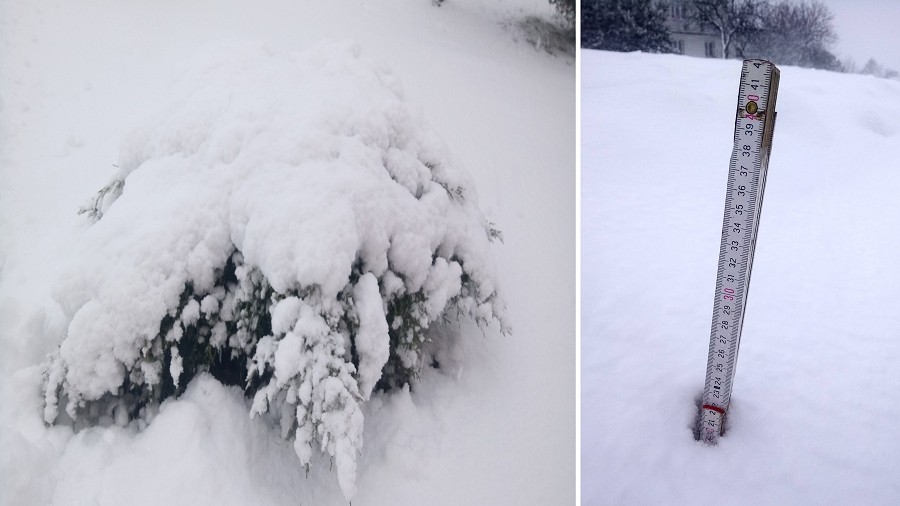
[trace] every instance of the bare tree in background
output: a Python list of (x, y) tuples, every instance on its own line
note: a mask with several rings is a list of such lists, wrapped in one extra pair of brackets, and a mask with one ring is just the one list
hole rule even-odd
[(878, 62), (874, 58), (870, 58), (863, 67), (858, 70), (854, 68), (849, 69), (845, 69), (845, 71), (885, 78), (895, 79), (900, 76), (900, 72), (896, 71), (896, 70), (884, 67)]
[(701, 26), (709, 26), (715, 29), (720, 37), (723, 58), (728, 58), (732, 56), (732, 46), (738, 41), (745, 41), (750, 34), (759, 30), (761, 21), (761, 13), (765, 5), (764, 0), (693, 0), (690, 17), (693, 22)]

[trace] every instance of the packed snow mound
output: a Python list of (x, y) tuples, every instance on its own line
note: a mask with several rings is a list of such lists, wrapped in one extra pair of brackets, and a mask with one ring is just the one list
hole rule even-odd
[(282, 53), (265, 46), (213, 49), (172, 85), (172, 105), (131, 133), (121, 150), (118, 174), (86, 209), (97, 221), (86, 233), (73, 257), (79, 260), (54, 291), (69, 321), (67, 332), (47, 371), (45, 420), (54, 422), (63, 397), (70, 418), (98, 422), (146, 416), (164, 397), (181, 393), (197, 371), (228, 367), (254, 399), (252, 413), (274, 412), (303, 462), (308, 465), (315, 444), (334, 458), (341, 487), (348, 499), (355, 491), (356, 460), (362, 444), (362, 414), (359, 407), (379, 384), (387, 389), (411, 381), (424, 361), (428, 327), (447, 314), (469, 316), (483, 325), (494, 319), (506, 328), (489, 255), (490, 242), (498, 233), (479, 211), (473, 185), (417, 111), (405, 103), (402, 87), (392, 71), (363, 57), (357, 44), (328, 42), (301, 53)]

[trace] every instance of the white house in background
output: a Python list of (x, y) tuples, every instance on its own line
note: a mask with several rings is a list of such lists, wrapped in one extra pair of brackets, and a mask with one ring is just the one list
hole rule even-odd
[(710, 27), (701, 27), (688, 21), (690, 5), (690, 0), (661, 0), (660, 2), (668, 7), (666, 23), (675, 46), (676, 53), (692, 56), (720, 58), (722, 54), (721, 43), (718, 33)]

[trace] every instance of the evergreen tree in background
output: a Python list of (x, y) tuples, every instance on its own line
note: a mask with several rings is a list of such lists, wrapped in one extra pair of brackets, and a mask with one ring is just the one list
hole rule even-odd
[(870, 58), (866, 63), (859, 71), (860, 74), (869, 75), (880, 76), (882, 73), (882, 67), (874, 58)]
[(782, 65), (789, 65), (830, 70), (839, 70), (843, 67), (835, 55), (830, 52), (830, 47), (838, 40), (833, 28), (833, 13), (823, 4), (816, 1), (807, 1), (793, 2), (785, 0), (774, 4), (761, 4), (760, 14), (761, 28), (747, 34), (738, 56), (746, 58), (765, 58)]
[(576, 9), (575, 0), (548, 0), (554, 6), (559, 14), (565, 19), (568, 25), (574, 27), (575, 18), (576, 16)]
[(667, 8), (663, 5), (649, 0), (587, 0), (582, 3), (582, 33), (581, 44), (583, 48), (619, 51), (641, 51), (659, 53), (673, 52), (673, 44), (665, 24)]

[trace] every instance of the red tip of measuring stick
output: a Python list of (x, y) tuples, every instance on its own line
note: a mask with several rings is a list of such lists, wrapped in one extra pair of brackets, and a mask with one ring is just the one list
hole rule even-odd
[(705, 404), (702, 407), (702, 409), (708, 409), (719, 413), (723, 415), (725, 415), (725, 410), (717, 406)]

